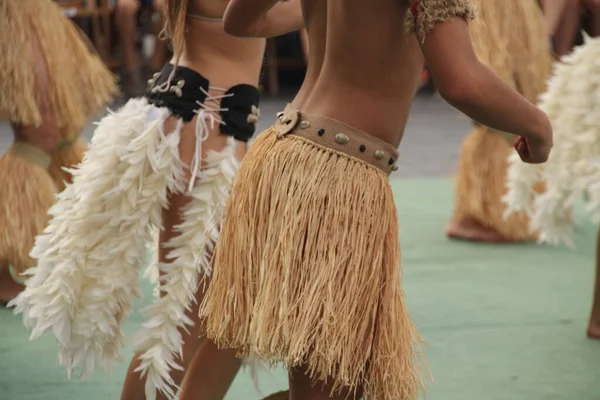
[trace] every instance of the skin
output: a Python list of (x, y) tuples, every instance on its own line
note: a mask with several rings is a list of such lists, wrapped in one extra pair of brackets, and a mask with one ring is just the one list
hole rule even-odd
[(600, 340), (600, 231), (599, 229), (597, 241), (596, 260), (596, 273), (595, 280), (594, 293), (591, 313), (587, 333), (588, 337), (592, 339), (596, 339)]
[[(175, 54), (171, 62), (193, 69), (210, 80), (211, 86), (227, 89), (237, 84), (248, 84), (257, 87), (266, 43), (265, 38), (236, 38), (225, 33), (222, 23), (188, 18), (185, 44), (182, 54)], [(213, 342), (205, 338), (203, 325), (199, 319), (198, 304), (202, 303), (205, 293), (201, 284), (196, 296), (196, 305), (187, 314), (195, 323), (195, 327), (187, 332), (181, 331), (184, 342), (180, 364), (184, 371), (172, 371), (172, 378), (181, 389), (179, 400), (222, 400), (242, 364), (233, 351), (219, 350)], [(288, 31), (300, 29), (303, 25), (298, 1), (286, 5), (283, 9), (272, 14), (274, 25), (268, 20), (255, 27), (257, 34), (275, 36)], [(186, 194), (169, 194), (170, 207), (163, 212), (163, 229), (159, 239), (159, 262), (168, 262), (163, 244), (177, 234), (175, 228), (181, 221), (181, 210), (190, 200)], [(135, 370), (140, 364), (136, 353), (129, 367), (121, 397), (122, 400), (144, 400), (144, 382)], [(188, 12), (208, 17), (218, 18), (224, 15), (228, 0), (192, 0), (189, 5)], [(191, 166), (195, 147), (195, 119), (183, 126), (179, 148), (180, 157), (184, 163)], [(226, 146), (227, 138), (215, 125), (202, 145), (203, 157), (210, 151), (220, 151)], [(247, 151), (246, 144), (239, 142), (235, 144), (237, 157), (240, 161)], [(177, 122), (174, 118), (166, 122), (165, 132), (170, 132)], [(210, 90), (210, 95), (219, 95), (223, 92)], [(198, 38), (210, 38), (210, 40), (194, 40)], [(158, 399), (164, 399), (163, 395), (158, 395)], [(285, 13), (285, 19), (279, 12)]]
[[(352, 0), (324, 2), (303, 1), (303, 8), (313, 11), (304, 13), (310, 44), (310, 51), (307, 78), (292, 104), (307, 113), (330, 117), (367, 132), (396, 146), (400, 144), (425, 60), (440, 94), (451, 104), (474, 120), (501, 131), (514, 132), (520, 137), (514, 145), (524, 161), (531, 163), (545, 162), (552, 146), (552, 133), (549, 120), (544, 113), (512, 89), (490, 70), (478, 61), (472, 47), (467, 23), (461, 19), (452, 19), (437, 25), (426, 37), (404, 36), (404, 19), (410, 4), (396, 0), (382, 0), (375, 2)], [(278, 1), (272, 0), (232, 0), (227, 10), (225, 22), (226, 30), (233, 35), (252, 36), (256, 33), (252, 28), (256, 22), (267, 17)], [(289, 371), (290, 400), (359, 399), (362, 393), (359, 387), (355, 392), (348, 388), (334, 397), (329, 397), (331, 385), (310, 381), (303, 366)]]

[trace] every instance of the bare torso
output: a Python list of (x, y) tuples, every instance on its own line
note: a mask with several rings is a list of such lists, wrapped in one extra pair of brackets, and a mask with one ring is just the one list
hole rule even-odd
[[(375, 2), (361, 0), (325, 1), (304, 0), (311, 12), (305, 14), (311, 46), (307, 78), (294, 104), (305, 112), (329, 117), (343, 122), (397, 146), (401, 140), (408, 117), (412, 100), (416, 92), (423, 64), (423, 57), (415, 36), (405, 36), (404, 17), (408, 10), (408, 2), (403, 0), (379, 0)], [(310, 70), (314, 52), (313, 43), (323, 43), (322, 54), (322, 66), (318, 65), (317, 78), (312, 77)], [(326, 18), (325, 37), (321, 37), (323, 29), (321, 21)]]
[[(238, 38), (226, 34), (221, 21), (199, 20), (188, 16), (187, 23), (186, 44), (178, 64), (194, 69), (210, 81), (211, 86), (227, 89), (237, 84), (246, 84), (258, 86), (266, 39)], [(191, 0), (189, 9), (189, 13), (211, 18), (222, 18), (229, 0)]]
[(327, 2), (323, 0), (302, 0), (302, 12), (306, 24), (309, 42), (309, 53), (307, 70), (304, 81), (292, 104), (296, 108), (302, 110), (321, 72), (325, 54), (326, 42), (327, 12)]

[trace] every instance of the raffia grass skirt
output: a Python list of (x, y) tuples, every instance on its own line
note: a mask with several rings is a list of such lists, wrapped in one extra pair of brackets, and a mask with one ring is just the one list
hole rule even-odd
[(65, 144), (59, 147), (52, 155), (52, 159), (48, 171), (55, 183), (56, 187), (59, 192), (65, 189), (66, 185), (72, 183), (73, 178), (70, 172), (64, 169), (72, 169), (82, 162), (84, 154), (88, 147), (86, 142), (81, 138), (70, 144)]
[[(281, 134), (275, 126), (260, 134), (243, 161), (226, 206), (219, 239), (215, 251), (213, 276), (200, 314), (206, 318), (208, 336), (221, 347), (236, 349), (240, 356), (257, 356), (266, 362), (286, 364), (288, 368), (304, 367), (313, 380), (333, 382), (333, 392), (346, 387), (364, 389), (367, 399), (386, 400), (416, 399), (422, 387), (420, 378), (421, 340), (410, 319), (401, 285), (401, 259), (397, 213), (387, 174), (363, 161), (295, 134)], [(325, 129), (332, 136), (341, 130)]]
[(17, 142), (0, 157), (0, 267), (7, 262), (11, 264), (14, 279), (23, 283), (24, 279), (18, 275), (37, 263), (30, 255), (36, 236), (41, 233), (48, 223), (49, 217), (47, 211), (55, 200), (55, 189), (54, 184), (47, 170), (50, 159), (43, 151), (21, 143)]
[[(537, 233), (530, 232), (529, 225), (529, 219), (522, 213), (514, 213), (505, 219), (504, 215), (506, 207), (502, 200), (507, 190), (506, 185), (508, 162), (508, 157), (513, 147), (505, 134), (493, 131), (487, 127), (479, 125), (472, 130), (463, 142), (455, 184), (455, 204), (453, 220), (457, 222), (469, 220), (496, 231), (507, 239), (513, 241), (533, 241), (537, 239)], [(544, 190), (544, 186), (541, 182), (536, 185), (536, 191), (540, 192)]]
[[(76, 140), (89, 118), (93, 115), (117, 93), (116, 79), (95, 53), (86, 38), (52, 0), (1, 0), (0, 5), (0, 101), (0, 120), (8, 120), (16, 124), (41, 126), (43, 117), (38, 104), (39, 93), (48, 91), (49, 100), (64, 138), (70, 141)], [(45, 71), (45, 78), (40, 77), (40, 68)]]

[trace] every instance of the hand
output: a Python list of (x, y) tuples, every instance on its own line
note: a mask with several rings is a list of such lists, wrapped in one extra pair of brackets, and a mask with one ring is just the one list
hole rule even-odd
[(531, 164), (539, 164), (547, 162), (552, 145), (551, 140), (535, 140), (527, 139), (521, 136), (519, 136), (514, 143), (514, 147), (518, 153), (523, 162)]

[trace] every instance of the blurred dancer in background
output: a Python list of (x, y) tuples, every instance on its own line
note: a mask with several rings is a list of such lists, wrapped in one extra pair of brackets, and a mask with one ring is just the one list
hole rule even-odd
[(42, 232), (48, 220), (47, 212), (55, 200), (55, 193), (64, 189), (66, 181), (70, 181), (71, 175), (61, 168), (71, 168), (82, 160), (84, 145), (78, 139), (87, 121), (117, 93), (114, 76), (106, 68), (86, 39), (52, 0), (19, 0), (0, 2), (0, 115), (0, 119), (10, 121), (14, 135), (14, 143), (0, 158), (0, 302), (5, 303), (13, 299), (23, 288), (23, 277), (19, 274), (36, 264), (30, 255), (36, 235)]
[[(463, 142), (455, 185), (455, 204), (452, 219), (447, 229), (447, 235), (451, 238), (473, 241), (494, 242), (510, 242), (534, 240), (536, 236), (529, 232), (527, 219), (519, 215), (513, 215), (508, 220), (504, 219), (505, 205), (501, 202), (505, 192), (507, 157), (513, 149), (514, 136), (475, 122), (475, 126)], [(476, 0), (478, 17), (469, 27), (478, 58), (533, 104), (545, 89), (553, 64), (542, 13), (536, 0)]]

